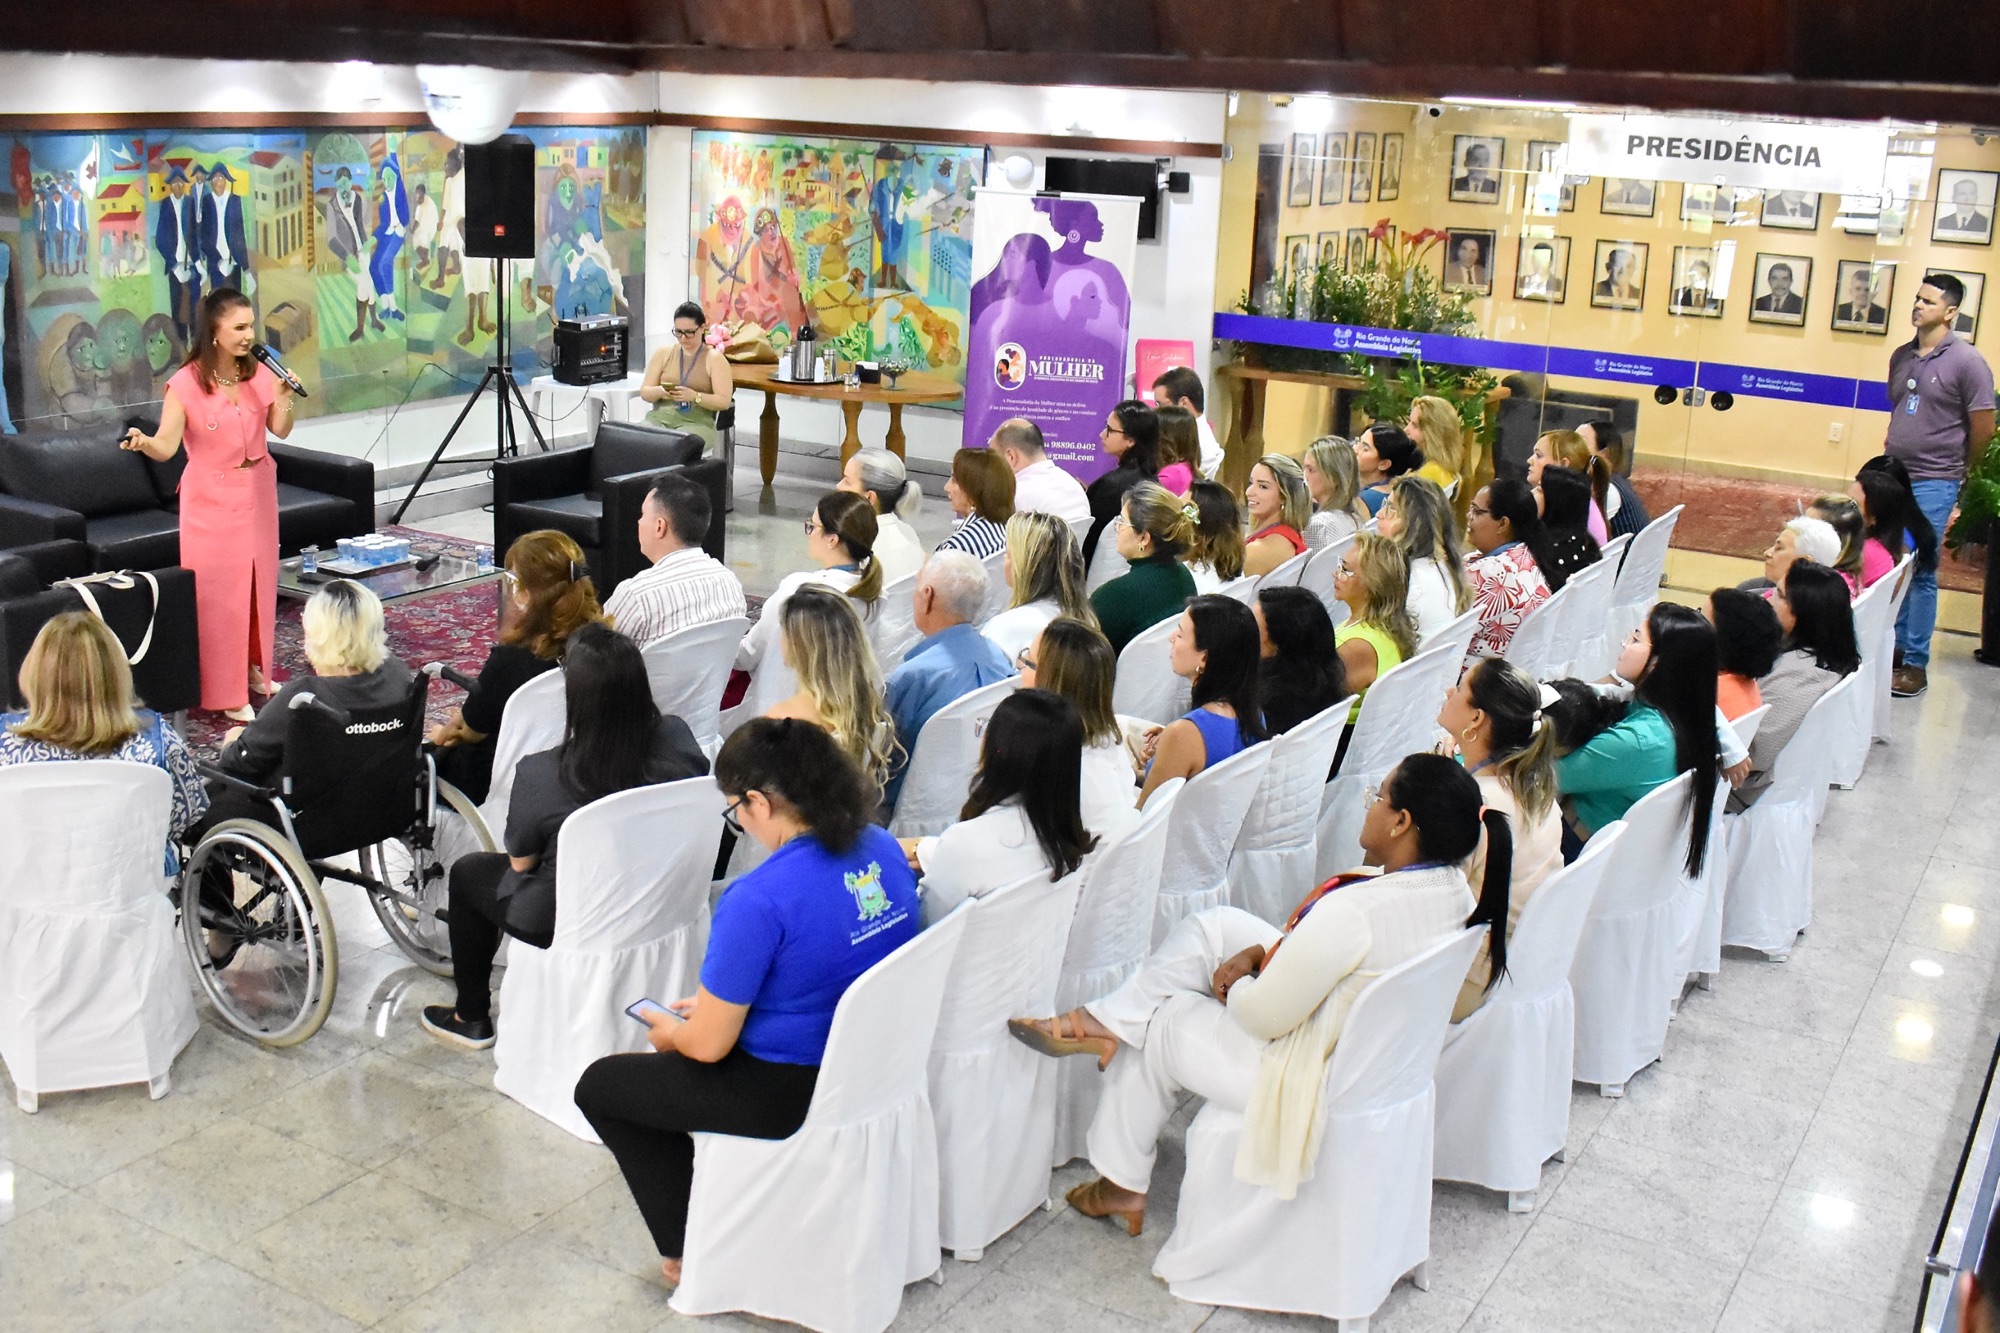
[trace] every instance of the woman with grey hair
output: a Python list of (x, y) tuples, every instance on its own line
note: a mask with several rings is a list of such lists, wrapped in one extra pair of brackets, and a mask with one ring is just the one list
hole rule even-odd
[(857, 451), (845, 464), (837, 489), (866, 497), (877, 515), (878, 533), (873, 551), (881, 566), (884, 583), (891, 583), (916, 571), (923, 564), (926, 550), (911, 525), (922, 499), (921, 489), (908, 475), (903, 459), (887, 449), (868, 448)]

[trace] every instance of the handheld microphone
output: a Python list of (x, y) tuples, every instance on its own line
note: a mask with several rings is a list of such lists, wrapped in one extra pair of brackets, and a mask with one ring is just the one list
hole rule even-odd
[(274, 351), (266, 344), (256, 343), (251, 346), (251, 354), (253, 358), (267, 367), (275, 374), (286, 382), (296, 395), (302, 398), (309, 397), (308, 391), (299, 379), (283, 365)]

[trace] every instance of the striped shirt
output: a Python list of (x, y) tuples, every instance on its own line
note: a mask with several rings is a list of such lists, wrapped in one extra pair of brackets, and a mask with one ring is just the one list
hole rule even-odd
[(642, 646), (680, 630), (746, 614), (746, 600), (740, 580), (732, 571), (697, 546), (672, 551), (649, 568), (623, 582), (614, 590), (605, 608), (619, 631)]
[(967, 552), (982, 560), (1004, 550), (1006, 540), (1004, 527), (974, 512), (957, 521), (953, 534), (935, 547), (937, 551), (954, 550)]

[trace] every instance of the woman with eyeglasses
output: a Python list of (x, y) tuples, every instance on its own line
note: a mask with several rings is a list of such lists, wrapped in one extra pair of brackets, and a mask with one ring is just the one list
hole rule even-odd
[(1116, 652), (1144, 630), (1180, 612), (1195, 592), (1194, 580), (1180, 558), (1193, 542), (1194, 524), (1187, 504), (1153, 482), (1141, 481), (1125, 494), (1122, 510), (1113, 526), (1117, 552), (1129, 562), (1128, 572), (1098, 588), (1090, 597), (1093, 612)]
[(1245, 492), (1245, 507), (1251, 531), (1245, 540), (1244, 573), (1261, 577), (1308, 549), (1302, 530), (1309, 525), (1312, 512), (1311, 499), (1303, 471), (1298, 461), (1281, 454), (1267, 454), (1254, 465)]
[(986, 622), (980, 631), (1011, 659), (1029, 645), (1046, 624), (1061, 615), (1096, 624), (1086, 588), (1084, 564), (1072, 528), (1057, 515), (1039, 511), (1021, 511), (1007, 521), (1003, 575), (1010, 589), (1009, 606)]
[(694, 1166), (693, 1131), (782, 1140), (798, 1130), (809, 1108), (837, 1005), (854, 981), (918, 933), (919, 907), (914, 877), (896, 840), (873, 823), (874, 789), (823, 730), (798, 720), (759, 718), (732, 733), (717, 758), (715, 770), (730, 827), (769, 848), (769, 858), (734, 882), (715, 907), (697, 993), (669, 1004), (677, 1015), (650, 1019), (652, 1053), (617, 1054), (593, 1062), (577, 1083), (575, 1103), (614, 1155), (653, 1239), (667, 1284), (679, 1284)]
[(490, 982), (492, 963), (504, 934), (532, 948), (549, 948), (558, 910), (556, 863), (560, 830), (569, 816), (590, 803), (624, 790), (707, 774), (709, 762), (685, 722), (654, 707), (643, 657), (635, 644), (606, 625), (594, 622), (573, 633), (562, 663), (566, 709), (564, 739), (558, 747), (524, 757), (517, 768), (509, 804), (503, 853), (473, 852), (460, 857), (451, 868), (448, 911), (456, 1004), (425, 1007), (421, 1025), (441, 1041), (471, 1050), (494, 1045)]
[(1407, 605), (1419, 642), (1447, 626), (1472, 605), (1473, 592), (1464, 570), (1464, 556), (1456, 519), (1444, 490), (1420, 473), (1396, 478), (1377, 516), (1378, 533), (1394, 542), (1408, 560), (1409, 586)]
[(1074, 707), (1083, 728), (1079, 805), (1085, 827), (1100, 838), (1114, 837), (1136, 819), (1134, 757), (1111, 705), (1117, 656), (1100, 630), (1090, 622), (1066, 616), (1051, 620), (1015, 660), (1022, 689), (1040, 689), (1060, 695)]
[(1814, 703), (1861, 665), (1848, 589), (1838, 572), (1804, 559), (1792, 564), (1768, 603), (1784, 635), (1783, 648), (1768, 673), (1758, 682), (1760, 700), (1770, 708), (1750, 744), (1750, 772), (1731, 791), (1727, 809), (1734, 814), (1754, 804), (1770, 785), (1773, 767)]
[(1348, 608), (1348, 619), (1335, 628), (1336, 647), (1344, 669), (1346, 690), (1358, 696), (1349, 717), (1350, 726), (1358, 718), (1365, 696), (1374, 683), (1417, 652), (1417, 630), (1408, 610), (1409, 566), (1401, 550), (1389, 537), (1363, 532), (1343, 554), (1334, 576), (1334, 594)]
[(758, 670), (777, 645), (783, 603), (799, 588), (808, 584), (824, 585), (850, 598), (865, 621), (871, 618), (882, 591), (885, 576), (873, 553), (878, 531), (877, 517), (867, 498), (837, 490), (822, 496), (804, 523), (807, 553), (817, 568), (786, 575), (764, 603), (759, 618), (745, 636), (735, 659), (735, 669), (751, 677), (745, 698), (760, 712), (784, 696), (758, 687)]
[(1160, 472), (1159, 428), (1156, 411), (1139, 400), (1123, 400), (1112, 408), (1100, 433), (1100, 444), (1107, 454), (1117, 460), (1117, 467), (1092, 481), (1085, 491), (1093, 521), (1081, 549), (1088, 570), (1101, 540), (1105, 539), (1106, 531), (1123, 511), (1123, 502), (1129, 490), (1142, 483), (1156, 483)]
[(654, 405), (644, 418), (649, 424), (697, 435), (710, 452), (719, 447), (717, 417), (733, 403), (733, 378), (730, 366), (720, 349), (707, 344), (703, 337), (708, 322), (698, 302), (688, 301), (677, 306), (672, 319), (673, 344), (652, 354), (642, 378), (641, 399)]
[(502, 574), (502, 625), (476, 681), (461, 705), (431, 731), (428, 738), (437, 748), (437, 773), (476, 803), (484, 803), (489, 792), (498, 733), (507, 702), (520, 687), (555, 666), (572, 634), (586, 624), (607, 622), (579, 546), (570, 536), (554, 530), (539, 530), (519, 536), (506, 553)]
[(1546, 538), (1533, 490), (1524, 481), (1498, 478), (1475, 494), (1468, 512), (1468, 539), (1474, 551), (1466, 561), (1466, 571), (1480, 618), (1467, 657), (1467, 666), (1480, 658), (1504, 656), (1526, 614), (1552, 595), (1537, 559), (1537, 547), (1545, 547)]
[[(1159, 1138), (1189, 1090), (1244, 1116), (1235, 1178), (1289, 1199), (1313, 1170), (1326, 1072), (1355, 1000), (1371, 980), (1469, 927), (1500, 927), (1508, 917), (1512, 848), (1507, 817), (1484, 806), (1479, 784), (1455, 762), (1432, 753), (1404, 758), (1371, 795), (1359, 840), (1368, 864), (1382, 870), (1338, 875), (1305, 897), (1281, 930), (1240, 909), (1223, 905), (1183, 918), (1124, 985), (1060, 1017), (1009, 1021), (1014, 1037), (1045, 1056), (1091, 1055), (1106, 1072), (1103, 1095), (1088, 1132), (1089, 1156), (1100, 1177), (1070, 1191), (1067, 1201), (1085, 1216), (1114, 1219), (1139, 1236)], [(1484, 835), (1488, 849), (1476, 903), (1463, 868)], [(1490, 950), (1494, 977), (1506, 968), (1506, 938), (1494, 933)]]

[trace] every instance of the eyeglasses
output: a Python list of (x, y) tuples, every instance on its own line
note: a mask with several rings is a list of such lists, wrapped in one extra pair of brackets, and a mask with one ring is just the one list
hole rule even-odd
[(1125, 436), (1127, 433), (1116, 427), (1107, 425), (1103, 429), (1102, 433), (1108, 435), (1116, 435)]
[(697, 338), (701, 332), (700, 327), (687, 329), (676, 326), (672, 330), (673, 336), (679, 339)]
[(1469, 515), (1475, 515), (1485, 517), (1492, 517), (1494, 512), (1489, 509), (1474, 503), (1469, 506), (1468, 511)]
[(731, 831), (738, 836), (744, 836), (745, 832), (735, 812), (744, 804), (744, 798), (739, 797), (728, 805), (722, 813), (722, 819)]
[(1024, 648), (1015, 655), (1014, 664), (1020, 671), (1032, 671), (1038, 668), (1028, 648)]
[(805, 519), (802, 526), (805, 534), (810, 537), (823, 530), (815, 518), (811, 517)]
[(1113, 518), (1112, 523), (1112, 527), (1120, 529), (1129, 529), (1132, 525), (1124, 514), (1120, 513)]

